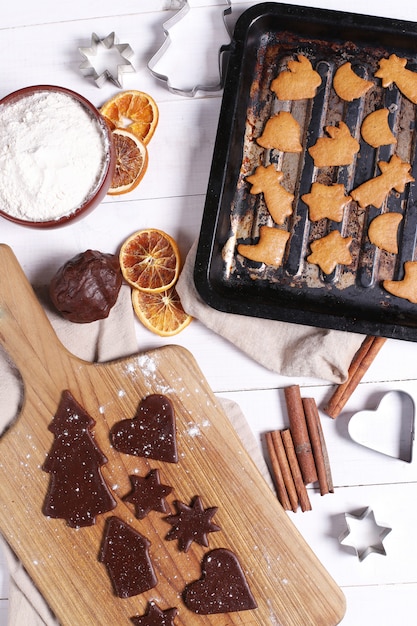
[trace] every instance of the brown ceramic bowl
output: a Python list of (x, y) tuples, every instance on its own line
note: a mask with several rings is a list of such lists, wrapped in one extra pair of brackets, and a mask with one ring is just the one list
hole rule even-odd
[[(46, 95), (57, 93), (69, 98), (68, 104), (78, 103), (91, 118), (92, 123), (91, 130), (102, 154), (98, 157), (100, 160), (94, 177), (92, 177), (90, 189), (77, 200), (76, 205), (66, 209), (61, 215), (59, 210), (52, 216), (46, 214), (48, 210), (41, 215), (34, 213), (28, 216), (19, 214), (18, 210), (12, 208), (8, 210), (4, 195), (0, 197), (0, 216), (21, 225), (39, 228), (47, 228), (65, 225), (71, 221), (85, 215), (99, 205), (107, 193), (113, 178), (115, 163), (115, 156), (111, 131), (108, 125), (97, 109), (83, 96), (63, 87), (47, 85), (39, 85), (19, 89), (0, 100), (0, 124), (2, 109), (7, 115), (7, 110), (2, 108), (27, 98), (29, 113), (34, 97), (41, 96), (44, 91)], [(47, 170), (49, 175), (54, 175), (54, 167)], [(62, 184), (68, 187), (67, 183), (63, 180)], [(2, 194), (7, 194), (7, 184), (6, 189)], [(10, 199), (9, 206), (14, 202)], [(0, 144), (0, 154), (2, 148)]]

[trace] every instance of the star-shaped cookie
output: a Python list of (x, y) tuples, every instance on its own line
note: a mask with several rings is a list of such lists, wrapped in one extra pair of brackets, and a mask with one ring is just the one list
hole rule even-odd
[(349, 248), (352, 241), (352, 237), (343, 237), (336, 229), (329, 234), (312, 242), (311, 247), (312, 252), (307, 258), (307, 262), (318, 265), (325, 274), (330, 274), (338, 264), (349, 265), (352, 261), (352, 257)]
[(398, 297), (406, 299), (412, 303), (417, 304), (417, 261), (408, 261), (404, 263), (404, 278), (398, 281), (392, 280), (384, 280), (382, 284), (385, 290)]
[(124, 501), (134, 504), (135, 508), (135, 515), (138, 519), (142, 519), (152, 510), (164, 513), (169, 512), (169, 507), (165, 499), (172, 491), (172, 487), (161, 483), (158, 469), (152, 469), (144, 478), (136, 475), (130, 475), (129, 478), (133, 490), (123, 497)]
[(174, 620), (178, 612), (177, 608), (170, 608), (162, 611), (154, 602), (150, 602), (146, 612), (143, 616), (139, 616), (131, 618), (132, 623), (136, 626), (175, 626)]
[(315, 181), (312, 185), (310, 193), (301, 195), (301, 199), (309, 206), (309, 216), (311, 221), (319, 221), (320, 219), (327, 218), (337, 222), (342, 221), (345, 206), (351, 201), (350, 196), (346, 196), (343, 184), (326, 185)]
[(191, 507), (180, 501), (175, 502), (178, 512), (178, 514), (168, 516), (164, 519), (173, 526), (166, 536), (166, 541), (178, 539), (178, 546), (181, 551), (187, 552), (193, 541), (203, 546), (208, 547), (208, 542), (207, 535), (212, 532), (221, 531), (220, 527), (213, 523), (212, 519), (217, 511), (217, 507), (211, 507), (204, 510), (200, 496), (197, 496), (192, 500)]

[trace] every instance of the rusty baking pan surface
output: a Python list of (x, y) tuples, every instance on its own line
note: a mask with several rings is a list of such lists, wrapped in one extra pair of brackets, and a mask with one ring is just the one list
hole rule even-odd
[[(381, 78), (374, 77), (380, 60), (394, 54), (407, 60), (407, 69), (417, 72), (417, 23), (273, 3), (265, 3), (250, 8), (238, 19), (233, 37), (197, 253), (194, 276), (197, 289), (206, 303), (220, 311), (417, 341), (417, 304), (388, 293), (381, 284), (385, 280), (403, 280), (405, 261), (416, 261), (416, 233), (417, 225), (416, 182), (407, 182), (403, 192), (391, 190), (380, 209), (370, 205), (362, 208), (352, 199), (345, 208), (342, 222), (325, 218), (312, 222), (301, 196), (310, 192), (313, 181), (328, 185), (343, 183), (347, 195), (364, 182), (381, 174), (378, 162), (388, 162), (394, 153), (411, 165), (409, 173), (417, 182), (416, 135), (416, 106), (393, 83), (384, 89)], [(284, 174), (281, 185), (294, 196), (293, 212), (280, 227), (290, 233), (281, 267), (277, 267), (249, 260), (237, 252), (237, 244), (257, 244), (262, 225), (275, 226), (262, 194), (250, 194), (251, 186), (246, 179), (259, 166), (272, 164)], [(338, 125), (343, 121), (361, 146), (350, 166), (317, 168), (307, 149), (326, 133), (325, 127)], [(314, 98), (297, 101), (279, 100), (271, 88), (271, 82), (298, 55), (306, 56), (322, 79)], [(282, 110), (290, 111), (300, 124), (303, 149), (297, 154), (262, 148), (257, 142), (269, 118)], [(350, 249), (353, 261), (348, 265), (339, 265), (330, 273), (323, 273), (318, 265), (307, 262), (312, 242), (337, 228), (344, 237), (353, 237)], [(369, 242), (368, 229), (371, 220), (382, 212), (397, 212), (403, 215), (398, 231), (398, 253), (387, 252)], [(373, 148), (361, 138), (361, 123), (368, 113), (381, 108), (389, 109), (388, 123), (397, 140), (396, 144)], [(366, 94), (349, 102), (336, 96), (332, 80), (337, 68), (349, 61), (356, 75), (376, 83)]]

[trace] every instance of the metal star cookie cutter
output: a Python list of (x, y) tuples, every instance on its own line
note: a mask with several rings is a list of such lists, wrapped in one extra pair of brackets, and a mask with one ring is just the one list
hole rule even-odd
[[(361, 513), (345, 513), (346, 530), (339, 536), (339, 543), (353, 548), (360, 562), (364, 560), (369, 554), (374, 553), (386, 556), (386, 552), (383, 543), (384, 538), (393, 530), (389, 527), (380, 525), (376, 522), (374, 512), (370, 507), (366, 507)], [(353, 534), (352, 522), (358, 522), (365, 525), (362, 538), (355, 541), (347, 541), (348, 537)], [(357, 531), (356, 536), (360, 534)]]
[[(151, 74), (157, 79), (166, 83), (168, 89), (173, 93), (184, 96), (191, 97), (195, 96), (198, 91), (211, 92), (220, 91), (223, 87), (224, 80), (223, 61), (224, 54), (229, 49), (230, 43), (219, 48), (219, 81), (215, 84), (208, 84), (198, 83), (191, 87), (186, 89), (173, 85), (170, 77), (157, 71), (155, 68), (160, 60), (166, 53), (171, 44), (170, 30), (190, 11), (190, 4), (191, 0), (185, 0), (184, 5), (175, 15), (162, 24), (165, 39), (162, 45), (149, 61), (147, 66)], [(230, 14), (232, 10), (231, 5), (231, 0), (225, 0), (227, 7), (223, 12), (223, 21), (227, 32), (226, 16)]]
[[(80, 47), (79, 52), (85, 59), (78, 67), (88, 76), (92, 76), (97, 86), (101, 88), (107, 80), (111, 80), (117, 87), (122, 88), (122, 78), (124, 73), (135, 72), (135, 68), (129, 60), (133, 55), (133, 51), (128, 43), (119, 44), (114, 31), (104, 38), (99, 38), (96, 33), (92, 33), (90, 47)], [(97, 71), (99, 57), (102, 56), (101, 63), (108, 57), (107, 64), (110, 61), (109, 52), (112, 58), (114, 69), (105, 64), (104, 69)], [(97, 64), (93, 63), (96, 58)]]

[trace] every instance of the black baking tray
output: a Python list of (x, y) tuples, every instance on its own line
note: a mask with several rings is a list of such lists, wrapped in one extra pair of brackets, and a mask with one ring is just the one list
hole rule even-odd
[[(416, 107), (393, 86), (385, 89), (374, 75), (380, 59), (394, 53), (407, 59), (407, 68), (417, 71), (417, 23), (276, 3), (263, 3), (247, 9), (237, 21), (230, 48), (222, 102), (194, 270), (195, 285), (203, 300), (213, 308), (226, 312), (387, 337), (417, 341), (417, 305), (389, 294), (381, 285), (383, 279), (402, 279), (404, 262), (416, 259), (417, 208), (416, 183), (407, 184), (404, 193), (390, 192), (385, 210), (404, 213), (399, 232), (399, 254), (389, 254), (372, 246), (367, 237), (367, 225), (378, 212), (372, 205), (363, 211), (352, 201), (339, 228), (352, 237), (352, 265), (340, 266), (330, 275), (323, 275), (317, 267), (305, 262), (311, 241), (336, 226), (328, 220), (310, 224), (307, 209), (299, 197), (308, 191), (318, 175), (306, 150), (324, 131), (324, 127), (344, 120), (359, 141), (361, 120), (374, 108), (388, 107), (390, 111), (389, 121), (398, 139), (398, 145), (373, 149), (361, 140), (360, 156), (352, 166), (319, 171), (330, 182), (343, 181), (347, 192), (379, 173), (377, 161), (388, 161), (393, 151), (411, 164), (411, 174), (417, 182), (416, 137)], [(304, 120), (304, 152), (296, 157), (265, 150), (255, 143), (266, 121), (277, 109), (277, 100), (269, 85), (289, 59), (305, 54), (323, 79), (314, 99), (291, 104), (306, 109), (295, 113)], [(266, 161), (278, 163), (285, 176), (282, 184), (295, 195), (293, 215), (285, 226), (291, 233), (283, 265), (279, 269), (249, 261), (236, 252), (237, 243), (256, 243), (260, 226), (271, 220), (260, 194), (252, 196), (245, 177)], [(375, 81), (375, 87), (363, 97), (350, 103), (342, 102), (332, 90), (332, 77), (338, 66), (350, 61), (357, 74)]]

